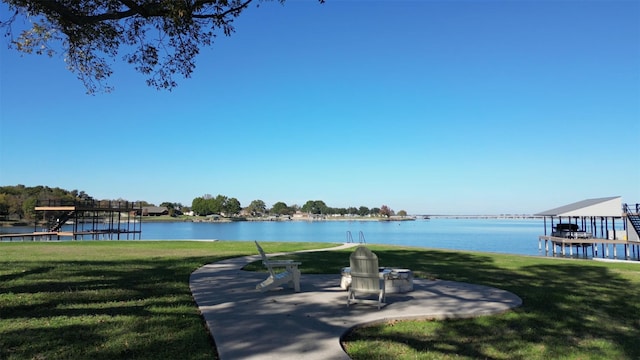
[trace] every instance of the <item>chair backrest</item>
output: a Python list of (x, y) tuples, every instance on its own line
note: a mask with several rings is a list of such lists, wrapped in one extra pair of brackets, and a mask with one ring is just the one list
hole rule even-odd
[(261, 256), (263, 264), (268, 270), (271, 275), (274, 276), (275, 276), (273, 268), (270, 266), (269, 261), (264, 251), (257, 241), (254, 241), (259, 252)]
[(354, 290), (367, 291), (374, 291), (380, 289), (380, 283), (378, 261), (378, 257), (365, 246), (359, 246), (350, 256), (350, 264), (351, 286)]

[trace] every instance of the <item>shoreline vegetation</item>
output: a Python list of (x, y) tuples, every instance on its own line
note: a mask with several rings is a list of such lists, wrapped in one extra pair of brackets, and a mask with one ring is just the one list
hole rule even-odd
[(444, 219), (541, 219), (544, 217), (524, 214), (520, 215), (512, 215), (416, 215), (381, 217), (359, 216), (325, 216), (305, 217), (299, 218), (288, 216), (239, 217), (223, 218), (216, 220), (211, 220), (201, 216), (187, 216), (183, 215), (176, 217), (171, 217), (166, 215), (160, 216), (147, 216), (143, 217), (142, 221), (189, 221), (196, 222), (209, 221), (216, 222), (225, 221), (229, 222), (236, 221), (404, 221), (427, 220), (439, 218)]
[[(182, 217), (182, 215), (196, 215), (223, 221), (260, 220), (315, 220), (339, 217), (370, 217), (388, 221), (392, 218), (402, 221), (409, 220), (406, 210), (394, 211), (386, 205), (370, 208), (366, 206), (334, 207), (328, 206), (323, 200), (309, 200), (301, 206), (295, 204), (291, 205), (278, 201), (268, 208), (265, 202), (259, 199), (254, 200), (247, 206), (243, 206), (237, 198), (219, 194), (214, 197), (210, 193), (194, 198), (190, 206), (186, 206), (178, 202), (163, 202), (158, 206), (143, 200), (131, 201), (124, 199), (96, 199), (83, 191), (52, 188), (45, 186), (27, 187), (21, 184), (14, 186), (0, 186), (0, 223), (5, 220), (10, 225), (38, 224), (47, 221), (50, 229), (57, 226), (60, 221), (70, 220), (71, 213), (61, 207), (74, 206), (74, 211), (93, 212), (92, 219), (98, 220), (105, 215), (112, 217), (114, 212), (118, 212), (118, 219), (124, 215), (129, 221), (135, 212), (137, 222), (142, 220), (138, 216), (151, 220), (153, 216), (169, 215), (163, 221), (193, 221), (198, 218)], [(259, 219), (247, 218), (260, 215)], [(41, 216), (49, 219), (40, 219)]]
[[(217, 223), (247, 221), (314, 221), (415, 221), (416, 217), (407, 216), (403, 217), (397, 216), (392, 216), (388, 218), (380, 217), (346, 216), (335, 217), (333, 216), (318, 216), (298, 218), (287, 216), (240, 217), (204, 216), (193, 216), (181, 215), (177, 216), (161, 215), (159, 216), (148, 216), (136, 217), (135, 220), (140, 220), (143, 222), (204, 222)], [(4, 227), (23, 226), (34, 226), (33, 222), (23, 221), (0, 221), (0, 226)], [(123, 217), (120, 222), (127, 222), (127, 217)], [(40, 221), (38, 224), (45, 223)]]
[(161, 219), (143, 219), (143, 221), (183, 221), (190, 222), (223, 222), (246, 221), (285, 221), (283, 222), (292, 221), (413, 221), (417, 218), (408, 216), (403, 217), (393, 216), (388, 218), (380, 217), (348, 216), (315, 216), (298, 218), (289, 216), (267, 216), (263, 217), (223, 217), (211, 220), (205, 217), (183, 217), (180, 219), (170, 220), (166, 220), (166, 216)]
[[(309, 200), (302, 206), (295, 205), (290, 206), (283, 202), (277, 202), (269, 209), (263, 200), (254, 200), (244, 208), (236, 198), (220, 195), (214, 197), (209, 194), (194, 198), (191, 206), (185, 206), (180, 203), (170, 202), (162, 202), (159, 207), (142, 200), (131, 202), (123, 199), (111, 200), (105, 199), (101, 200), (95, 199), (84, 191), (72, 190), (42, 186), (29, 187), (22, 185), (0, 187), (0, 227), (27, 226), (54, 228), (59, 224), (56, 220), (71, 224), (75, 221), (87, 221), (70, 218), (68, 213), (63, 210), (41, 208), (59, 206), (64, 204), (92, 208), (92, 222), (106, 220), (109, 216), (109, 222), (113, 222), (113, 212), (109, 213), (110, 209), (118, 212), (118, 222), (130, 222), (132, 218), (136, 222), (220, 222), (247, 221), (399, 221), (428, 220), (432, 218), (479, 219), (526, 219), (535, 217), (525, 214), (475, 215), (418, 214), (409, 214), (404, 210), (394, 211), (386, 205), (370, 208), (366, 206), (336, 207), (328, 206), (323, 200)], [(126, 211), (121, 211), (124, 203)], [(40, 211), (35, 210), (40, 206)]]
[[(542, 218), (536, 216), (523, 214), (521, 215), (512, 215), (432, 215), (428, 216), (424, 215), (417, 216), (413, 215), (401, 216), (380, 217), (360, 216), (311, 216), (305, 217), (281, 216), (241, 217), (201, 216), (192, 216), (184, 215), (172, 216), (168, 215), (135, 217), (135, 220), (140, 220), (143, 222), (193, 222), (222, 223), (246, 221), (263, 221), (267, 222), (274, 221), (286, 222), (291, 221), (343, 221), (350, 222), (363, 221), (398, 222), (437, 219), (535, 219)], [(0, 227), (22, 227), (47, 224), (41, 220), (35, 225), (33, 221), (17, 220), (0, 220)], [(124, 217), (120, 220), (125, 223), (128, 219)]]

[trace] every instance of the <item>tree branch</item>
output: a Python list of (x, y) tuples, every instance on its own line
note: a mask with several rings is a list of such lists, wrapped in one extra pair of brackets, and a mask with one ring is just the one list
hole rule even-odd
[[(154, 17), (162, 17), (167, 15), (171, 12), (159, 3), (147, 3), (141, 5), (131, 0), (121, 0), (120, 2), (129, 9), (125, 11), (119, 11), (107, 12), (95, 15), (88, 15), (80, 14), (72, 8), (63, 4), (58, 1), (52, 1), (43, 0), (36, 2), (49, 12), (58, 14), (62, 20), (81, 26), (108, 20), (118, 20), (134, 16), (139, 15), (145, 18)], [(194, 13), (190, 14), (191, 17), (200, 19), (213, 18), (221, 19), (230, 14), (238, 13), (248, 7), (254, 0), (247, 0), (237, 6), (229, 9), (222, 12), (201, 14)], [(195, 1), (193, 9), (199, 9), (207, 5), (216, 4), (217, 0), (206, 0), (202, 1)]]
[[(231, 8), (221, 13), (211, 14), (193, 14), (192, 17), (195, 18), (224, 18), (227, 14), (238, 12), (248, 7), (248, 5), (254, 0), (246, 0), (245, 2), (234, 8)], [(197, 1), (196, 3), (197, 7), (201, 7), (209, 4), (213, 1)]]
[(121, 12), (112, 12), (91, 16), (79, 14), (68, 6), (64, 5), (58, 1), (52, 1), (43, 0), (35, 2), (42, 7), (45, 13), (47, 12), (51, 13), (58, 14), (61, 19), (80, 26), (107, 20), (116, 20), (121, 19), (135, 15), (138, 12), (130, 8), (130, 10)]
[(129, 9), (137, 12), (145, 18), (149, 16), (148, 12), (142, 7), (134, 1), (128, 0), (121, 0), (121, 2), (129, 8)]

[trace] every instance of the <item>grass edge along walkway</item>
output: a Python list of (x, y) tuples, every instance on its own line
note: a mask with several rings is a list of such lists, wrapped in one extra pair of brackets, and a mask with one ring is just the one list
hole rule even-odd
[(355, 327), (395, 319), (464, 318), (503, 313), (521, 304), (521, 299), (512, 293), (491, 287), (443, 280), (414, 279), (414, 291), (409, 293), (388, 294), (386, 305), (377, 312), (377, 304), (365, 304), (360, 302), (350, 307), (346, 307), (346, 292), (339, 288), (340, 274), (305, 274), (301, 283), (301, 292), (297, 293), (289, 289), (262, 293), (255, 291), (254, 286), (265, 278), (265, 274), (241, 270), (244, 265), (256, 260), (258, 255), (236, 258), (204, 266), (193, 273), (190, 282), (193, 294), (212, 333), (219, 354), (222, 359), (295, 359), (302, 357), (315, 360), (336, 359), (349, 359), (340, 342), (342, 336)]
[[(149, 242), (90, 242), (31, 243), (0, 243), (0, 358), (92, 359), (157, 358), (207, 359), (216, 358), (215, 350), (189, 291), (189, 274), (202, 265), (232, 257), (257, 254), (253, 242)], [(383, 264), (410, 267), (417, 276), (474, 283), (506, 289), (520, 296), (524, 303), (521, 308), (503, 315), (460, 320), (392, 322), (360, 329), (345, 337), (345, 347), (353, 359), (421, 358), (558, 359), (640, 359), (640, 303), (640, 268), (635, 264), (604, 263), (481, 253), (459, 252), (417, 248), (371, 245)], [(287, 257), (303, 261), (302, 273), (337, 273), (348, 261), (349, 250), (294, 254)], [(264, 242), (267, 253), (284, 252), (335, 245), (329, 244)], [(248, 267), (261, 268), (259, 263)]]

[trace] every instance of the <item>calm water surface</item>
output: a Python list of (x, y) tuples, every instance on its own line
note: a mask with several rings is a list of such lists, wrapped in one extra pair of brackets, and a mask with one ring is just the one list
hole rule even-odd
[[(542, 255), (538, 249), (538, 236), (544, 235), (544, 224), (542, 219), (464, 219), (434, 218), (436, 219), (396, 222), (360, 221), (294, 221), (278, 222), (258, 221), (254, 222), (206, 223), (178, 222), (142, 223), (142, 240), (236, 240), (326, 242), (342, 243), (348, 240), (346, 233), (350, 232), (353, 240), (358, 243), (360, 232), (364, 237), (365, 243), (399, 245), (458, 250), (465, 250), (526, 255)], [(1, 232), (32, 232), (34, 227), (20, 228), (1, 228)], [(62, 230), (72, 230), (69, 225)], [(623, 254), (621, 247), (617, 253)]]
[(142, 223), (142, 239), (152, 240), (197, 239), (280, 241), (329, 242), (347, 242), (347, 232), (351, 232), (354, 241), (358, 242), (361, 231), (367, 243), (401, 245), (462, 250), (470, 250), (531, 255), (538, 255), (538, 236), (544, 234), (544, 226), (542, 220), (484, 219), (434, 219), (398, 222), (358, 221), (325, 221), (251, 222), (213, 223)]
[(538, 236), (544, 233), (543, 220), (434, 219), (429, 221), (424, 220), (393, 222), (395, 221), (310, 221), (266, 222), (200, 223), (142, 223), (142, 239), (208, 239), (231, 240), (290, 241), (346, 242), (348, 230), (355, 242), (359, 241), (361, 231), (367, 243), (416, 246), (448, 249), (485, 251), (532, 255), (538, 255)]

